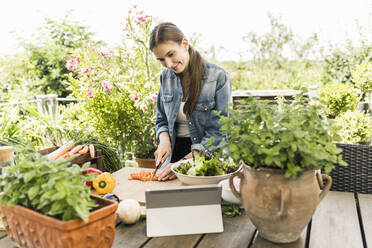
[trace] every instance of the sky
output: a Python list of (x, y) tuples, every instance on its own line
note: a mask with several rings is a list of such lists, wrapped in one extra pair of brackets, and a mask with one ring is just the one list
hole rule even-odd
[(258, 1), (246, 0), (188, 0), (184, 1), (170, 0), (104, 0), (66, 0), (62, 1), (48, 0), (2, 0), (0, 7), (0, 55), (14, 53), (17, 48), (17, 35), (27, 39), (41, 26), (45, 17), (57, 20), (61, 19), (69, 10), (73, 10), (72, 19), (90, 27), (90, 30), (96, 34), (96, 38), (102, 40), (111, 45), (119, 44), (122, 35), (122, 24), (130, 7), (135, 4), (147, 14), (158, 17), (160, 20), (174, 22), (184, 33), (188, 37), (195, 33), (200, 34), (201, 46), (209, 47), (213, 44), (216, 48), (223, 47), (217, 55), (217, 59), (238, 59), (242, 53), (247, 50), (247, 43), (242, 41), (242, 37), (251, 31), (260, 34), (269, 31), (269, 19), (266, 15), (270, 12), (275, 16), (281, 16), (284, 24), (291, 28), (294, 33), (304, 40), (313, 33), (317, 33), (321, 44), (342, 44), (347, 37), (357, 42), (358, 38), (357, 23), (364, 28), (364, 36), (372, 43), (372, 0), (262, 0)]

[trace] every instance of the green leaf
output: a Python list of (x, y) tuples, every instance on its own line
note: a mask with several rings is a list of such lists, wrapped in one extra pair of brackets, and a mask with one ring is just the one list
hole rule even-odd
[(36, 185), (32, 187), (28, 190), (28, 196), (30, 200), (32, 200), (38, 195), (40, 188), (40, 186), (38, 185)]

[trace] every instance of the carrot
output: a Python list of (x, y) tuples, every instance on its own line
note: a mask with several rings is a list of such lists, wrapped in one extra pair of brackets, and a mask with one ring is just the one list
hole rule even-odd
[(84, 146), (84, 148), (78, 152), (80, 153), (78, 154), (84, 154), (88, 152), (89, 148), (88, 146)]
[(70, 157), (69, 152), (66, 153), (62, 156), (57, 159), (64, 159)]
[(69, 153), (70, 156), (77, 153), (82, 149), (83, 149), (83, 146), (82, 145), (78, 145), (72, 149)]
[(56, 160), (64, 155), (74, 147), (74, 145), (73, 144), (69, 144), (65, 146), (64, 149), (63, 149), (57, 154), (56, 155), (56, 156), (52, 158), (52, 160)]
[(95, 149), (93, 144), (91, 144), (89, 145), (90, 157), (93, 158), (95, 157)]
[(53, 158), (63, 150), (67, 145), (68, 144), (64, 145), (63, 145), (59, 147), (59, 148), (52, 152), (46, 155), (47, 158), (51, 160), (53, 160)]
[(142, 172), (132, 173), (131, 173), (129, 178), (127, 179), (130, 180), (134, 180), (147, 181), (157, 181), (158, 179), (159, 178), (155, 175), (153, 178), (153, 173), (149, 171), (148, 172), (144, 171), (140, 171)]

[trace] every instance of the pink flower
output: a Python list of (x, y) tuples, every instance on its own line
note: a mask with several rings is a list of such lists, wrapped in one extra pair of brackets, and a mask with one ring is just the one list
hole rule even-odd
[(145, 104), (141, 104), (141, 108), (143, 111), (147, 111), (148, 109), (146, 105)]
[(80, 58), (78, 57), (74, 58), (68, 58), (66, 62), (66, 68), (71, 71), (74, 72), (78, 66), (79, 64), (80, 66)]
[(82, 72), (88, 79), (90, 76), (90, 68), (88, 67), (84, 67), (82, 68)]
[(151, 97), (152, 100), (157, 100), (157, 96), (158, 97), (156, 94), (152, 94)]
[(104, 51), (100, 51), (100, 55), (105, 59), (111, 59), (113, 56), (111, 51), (109, 52)]
[(74, 66), (70, 64), (66, 64), (67, 69), (70, 71), (74, 72), (75, 71), (75, 67)]
[(92, 90), (89, 86), (86, 90), (86, 93), (89, 98), (93, 98), (93, 95)]
[(108, 83), (104, 80), (101, 82), (102, 87), (106, 90), (105, 91), (109, 93), (111, 90)]
[(134, 101), (138, 101), (139, 99), (138, 95), (136, 91), (132, 90), (131, 92), (132, 96), (132, 98)]
[(68, 58), (66, 62), (66, 68), (70, 71), (74, 72), (76, 68), (75, 69), (74, 60), (70, 58)]

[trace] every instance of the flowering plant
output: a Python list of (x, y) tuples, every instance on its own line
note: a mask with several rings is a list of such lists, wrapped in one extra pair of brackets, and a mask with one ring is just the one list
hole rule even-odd
[(147, 15), (133, 6), (129, 11), (124, 28), (124, 37), (120, 46), (113, 49), (108, 49), (101, 44), (95, 43), (86, 44), (83, 49), (76, 50), (73, 56), (67, 60), (66, 66), (69, 70), (79, 74), (77, 79), (70, 77), (72, 94), (76, 97), (86, 99), (86, 102), (80, 103), (88, 112), (89, 120), (97, 133), (106, 141), (116, 144), (123, 153), (133, 152), (136, 157), (152, 157), (156, 147), (155, 140), (156, 100), (159, 87), (157, 81), (161, 70), (160, 66), (151, 54), (148, 46), (151, 29), (156, 24), (157, 19)]

